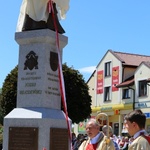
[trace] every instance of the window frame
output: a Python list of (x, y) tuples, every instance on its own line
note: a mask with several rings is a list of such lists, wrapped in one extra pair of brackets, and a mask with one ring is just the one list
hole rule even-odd
[(111, 91), (111, 86), (108, 86), (104, 87), (104, 102), (111, 101), (111, 93), (110, 89)]
[(105, 77), (111, 76), (111, 61), (107, 62), (105, 64)]
[(139, 88), (138, 86), (139, 97), (147, 96), (148, 89), (147, 88), (146, 80), (142, 80), (138, 81)]
[(122, 99), (130, 99), (131, 97), (131, 89), (127, 88), (123, 89), (122, 90)]

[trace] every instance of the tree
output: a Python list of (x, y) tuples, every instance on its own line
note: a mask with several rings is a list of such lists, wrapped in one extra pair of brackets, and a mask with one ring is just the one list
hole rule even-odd
[(70, 67), (70, 68), (65, 64), (63, 64), (62, 71), (63, 69), (64, 80), (66, 93), (66, 97), (68, 113), (69, 117), (71, 118), (73, 123), (78, 123), (83, 120), (88, 118), (90, 116), (91, 112), (91, 97), (88, 92), (89, 89), (83, 78), (83, 76), (76, 70)]
[[(0, 107), (0, 125), (3, 124), (3, 118), (1, 104)], [(2, 100), (2, 93), (1, 95), (2, 89), (0, 87), (0, 104)]]
[[(84, 80), (82, 75), (76, 70), (70, 67), (70, 68), (65, 64), (64, 63), (62, 67), (64, 78), (65, 87), (66, 93), (66, 98), (68, 114), (69, 118), (71, 119), (73, 123), (78, 123), (89, 117), (91, 113), (91, 97), (88, 92), (88, 87)], [(2, 97), (1, 104), (3, 117), (9, 113), (9, 112), (15, 108), (16, 108), (17, 92), (17, 84), (18, 70), (18, 66), (16, 66), (8, 75), (5, 80), (2, 89)]]
[(17, 83), (18, 71), (18, 67), (16, 66), (7, 76), (5, 79), (4, 84), (3, 82), (2, 93), (2, 98), (1, 103), (2, 111), (2, 115), (3, 117), (9, 113), (10, 111), (16, 107), (17, 91)]

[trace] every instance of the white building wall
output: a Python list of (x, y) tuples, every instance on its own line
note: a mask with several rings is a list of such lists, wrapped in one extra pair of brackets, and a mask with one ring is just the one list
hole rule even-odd
[(136, 95), (136, 102), (141, 102), (150, 101), (150, 87), (148, 84), (147, 87), (147, 96), (145, 96), (139, 97), (139, 89), (138, 91), (139, 87), (139, 81), (144, 80), (148, 80), (146, 79), (150, 78), (150, 68), (143, 64), (141, 64), (137, 69), (135, 73), (135, 81)]
[(95, 87), (96, 88), (95, 86), (95, 82), (96, 76), (95, 71), (94, 71), (87, 83), (87, 84), (89, 87), (89, 94), (91, 97), (92, 102), (91, 105), (92, 107), (96, 106), (97, 102), (96, 104), (96, 101), (95, 95), (96, 91)]
[[(113, 55), (112, 54), (112, 53), (108, 51), (104, 57), (101, 61), (99, 65), (97, 67), (97, 71), (103, 70), (103, 78), (104, 76), (103, 83), (103, 93), (101, 94), (96, 94), (96, 98), (98, 103), (97, 103), (98, 105), (96, 106), (101, 106), (109, 104), (105, 102), (104, 101), (104, 87), (109, 86), (112, 88), (112, 68), (115, 67), (119, 66), (119, 84), (122, 80), (122, 63)], [(108, 103), (110, 104), (120, 104), (121, 102), (121, 92), (120, 94), (121, 90), (119, 88), (118, 91), (112, 92), (111, 95), (111, 102)], [(111, 76), (105, 77), (105, 63), (108, 63), (106, 62), (111, 62)]]

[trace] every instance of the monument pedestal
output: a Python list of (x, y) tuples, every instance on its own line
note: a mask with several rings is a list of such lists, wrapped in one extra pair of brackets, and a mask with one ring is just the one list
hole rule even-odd
[[(8, 114), (4, 119), (4, 125), (3, 148), (5, 150), (43, 150), (45, 147), (45, 150), (55, 150), (59, 149), (66, 150), (70, 150), (70, 144), (67, 123), (65, 115), (61, 110), (61, 100), (59, 80), (58, 70), (58, 66), (61, 61), (59, 61), (59, 55), (56, 44), (56, 33), (48, 29), (43, 29), (41, 30), (28, 31), (24, 32), (19, 32), (15, 34), (15, 39), (19, 45), (19, 57), (18, 76), (17, 103), (17, 107)], [(68, 41), (67, 37), (59, 34), (60, 58), (62, 58), (62, 50), (66, 45)]]

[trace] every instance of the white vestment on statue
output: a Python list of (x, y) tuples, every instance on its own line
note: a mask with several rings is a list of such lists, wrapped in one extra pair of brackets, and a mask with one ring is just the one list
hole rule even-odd
[[(48, 10), (48, 4), (49, 0), (23, 0), (20, 10), (20, 12), (18, 20), (17, 27), (16, 31), (19, 32), (22, 30), (23, 25), (25, 17), (25, 14), (29, 15), (29, 17), (36, 21), (47, 21), (49, 13)], [(69, 0), (54, 0), (52, 1), (56, 3), (56, 6), (58, 11), (58, 15), (60, 19), (65, 19), (66, 12), (68, 11), (69, 7)]]

